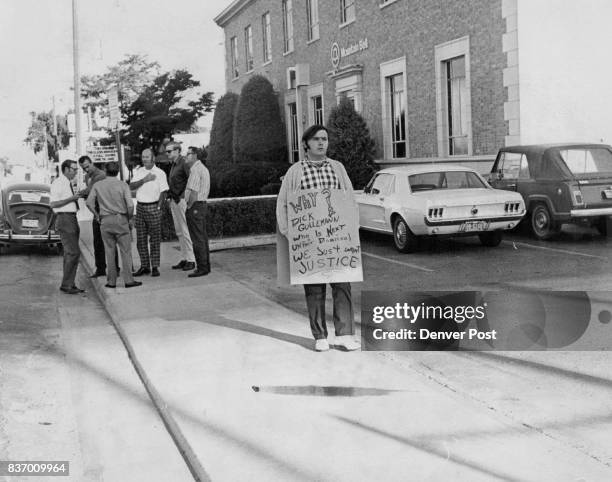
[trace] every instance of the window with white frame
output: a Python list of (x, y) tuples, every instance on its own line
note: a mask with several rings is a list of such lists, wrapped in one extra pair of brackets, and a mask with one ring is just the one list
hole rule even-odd
[(252, 30), (251, 25), (248, 25), (244, 31), (245, 50), (246, 70), (248, 72), (252, 70), (254, 66), (253, 53), (253, 41)]
[(308, 30), (307, 28), (308, 41), (319, 39), (319, 21), (318, 4), (318, 0), (307, 0), (306, 4), (307, 8), (307, 14)]
[(362, 100), (361, 75), (357, 74), (341, 78), (336, 80), (335, 91), (338, 104), (342, 98), (346, 98), (350, 101), (357, 112), (361, 112)]
[(345, 24), (351, 22), (355, 20), (355, 0), (340, 0), (340, 16), (341, 24)]
[(237, 39), (234, 35), (230, 40), (231, 59), (232, 73), (232, 78), (236, 78), (239, 76), (238, 55), (238, 48)]
[(389, 111), (388, 112), (389, 118), (388, 120), (391, 127), (391, 134), (392, 158), (402, 158), (407, 157), (406, 143), (406, 96), (404, 90), (404, 74), (397, 74), (387, 78)]
[(469, 37), (464, 37), (435, 47), (436, 75), (437, 128), (438, 134), (438, 152), (440, 156), (467, 155), (472, 155), (471, 108)]
[(263, 59), (264, 63), (269, 62), (272, 56), (272, 45), (271, 32), (270, 13), (266, 12), (262, 17), (262, 27), (263, 49)]
[(322, 96), (318, 95), (311, 98), (311, 103), (313, 123), (314, 124), (324, 125), (323, 99)]
[(288, 127), (289, 141), (289, 158), (291, 163), (299, 162), (299, 141), (298, 134), (299, 136), (298, 125), (297, 106), (296, 102), (292, 102), (287, 105)]
[(448, 155), (468, 155), (467, 116), (467, 92), (465, 68), (465, 56), (461, 56), (443, 62), (443, 72), (445, 77), (444, 90), (444, 99), (446, 107), (446, 133), (448, 140)]
[(282, 0), (283, 24), (284, 48), (284, 53), (288, 53), (294, 50), (294, 46), (293, 32), (292, 11), (292, 0)]

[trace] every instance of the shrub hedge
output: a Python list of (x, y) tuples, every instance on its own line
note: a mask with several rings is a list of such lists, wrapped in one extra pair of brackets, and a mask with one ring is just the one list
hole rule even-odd
[(218, 199), (209, 199), (207, 217), (207, 232), (209, 238), (220, 238), (247, 235), (276, 233), (276, 196), (264, 196)]

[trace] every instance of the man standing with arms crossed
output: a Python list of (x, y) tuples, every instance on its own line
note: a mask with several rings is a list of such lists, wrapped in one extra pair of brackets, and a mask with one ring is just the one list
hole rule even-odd
[[(87, 199), (86, 205), (99, 220), (106, 253), (108, 273), (106, 288), (116, 288), (117, 272), (115, 266), (115, 250), (118, 244), (122, 260), (123, 276), (126, 289), (143, 284), (132, 277), (131, 232), (134, 208), (129, 187), (126, 183), (115, 178), (119, 172), (119, 163), (110, 161), (106, 166), (107, 177), (94, 185)], [(99, 206), (99, 215), (96, 211), (96, 200)]]
[(56, 229), (59, 233), (63, 248), (63, 276), (60, 291), (69, 294), (77, 294), (85, 291), (75, 286), (76, 274), (80, 256), (79, 240), (80, 230), (77, 219), (78, 200), (82, 193), (75, 193), (71, 182), (74, 178), (78, 169), (75, 161), (68, 159), (61, 164), (61, 175), (51, 184), (50, 195), (50, 206), (56, 214)]
[(197, 157), (197, 152), (195, 147), (189, 147), (188, 149), (186, 162), (189, 169), (189, 176), (185, 190), (186, 212), (186, 219), (190, 235), (193, 242), (193, 246), (196, 262), (196, 270), (187, 276), (189, 277), (198, 277), (207, 275), (210, 271), (209, 250), (208, 240), (206, 228), (207, 208), (207, 200), (210, 189), (210, 178), (209, 171)]
[(180, 154), (181, 147), (179, 143), (172, 141), (166, 145), (166, 152), (172, 162), (169, 179), (169, 188), (170, 206), (176, 233), (180, 243), (182, 260), (176, 265), (172, 266), (173, 269), (181, 269), (185, 272), (195, 268), (195, 260), (192, 242), (187, 225), (186, 216), (186, 203), (184, 197), (185, 189), (189, 175), (188, 169), (185, 164), (185, 160)]
[(161, 210), (169, 188), (166, 179), (166, 174), (154, 164), (153, 153), (151, 149), (144, 149), (141, 155), (143, 166), (136, 170), (130, 186), (130, 190), (136, 190), (137, 209), (136, 216), (137, 247), (140, 259), (140, 268), (132, 275), (136, 277), (146, 274), (150, 274), (154, 277), (159, 276), (161, 231)]

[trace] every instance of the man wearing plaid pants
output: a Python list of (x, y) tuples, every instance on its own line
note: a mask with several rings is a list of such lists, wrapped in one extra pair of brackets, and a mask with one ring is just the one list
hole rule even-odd
[(140, 268), (132, 275), (136, 277), (148, 274), (159, 277), (161, 230), (161, 207), (165, 201), (167, 192), (169, 188), (166, 178), (166, 174), (159, 168), (154, 165), (153, 153), (151, 149), (145, 149), (141, 156), (143, 166), (136, 170), (130, 186), (131, 190), (136, 190), (136, 198), (137, 202), (136, 215), (137, 248), (141, 263)]

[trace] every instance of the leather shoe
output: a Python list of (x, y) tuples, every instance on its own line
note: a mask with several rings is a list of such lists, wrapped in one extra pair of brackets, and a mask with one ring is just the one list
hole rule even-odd
[(89, 278), (98, 278), (96, 277), (106, 276), (106, 272), (104, 271), (97, 271), (93, 273)]
[(71, 287), (70, 288), (60, 287), (60, 291), (61, 291), (67, 294), (78, 294), (82, 292), (79, 289)]
[(196, 268), (195, 263), (196, 262), (186, 262), (182, 269), (184, 271), (190, 271)]
[(116, 288), (116, 285), (112, 285), (107, 283), (106, 285), (105, 283), (105, 287), (110, 288)]
[(199, 277), (207, 275), (211, 272), (210, 271), (196, 270), (188, 275), (189, 278)]
[(186, 260), (182, 260), (177, 264), (172, 266), (172, 269), (183, 269), (183, 268), (187, 262)]
[(146, 274), (150, 274), (151, 272), (150, 268), (146, 267), (140, 267), (137, 271), (133, 273), (134, 278), (135, 277), (138, 277), (143, 275)]
[(77, 290), (81, 293), (85, 292), (85, 290), (77, 287), (78, 286), (72, 286), (72, 288)]
[(160, 274), (159, 271), (157, 267), (153, 267), (152, 270), (151, 276), (153, 277), (157, 277), (161, 275)]
[(125, 284), (125, 288), (128, 288), (140, 286), (142, 285), (142, 282), (138, 281), (133, 281), (135, 282), (127, 283)]

